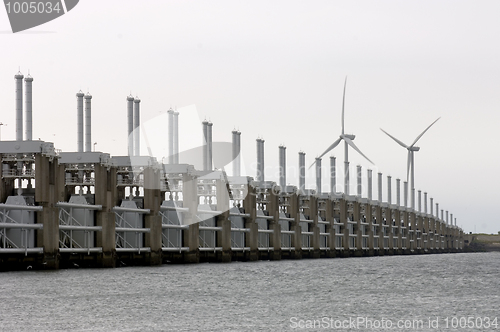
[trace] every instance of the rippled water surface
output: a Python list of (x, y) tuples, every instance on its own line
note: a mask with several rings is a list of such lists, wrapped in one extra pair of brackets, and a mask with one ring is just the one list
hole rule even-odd
[[(0, 331), (294, 331), (298, 330), (375, 331), (388, 330), (388, 325), (377, 327), (376, 323), (391, 322), (392, 330), (400, 331), (395, 324), (416, 321), (416, 325), (409, 327), (404, 331), (477, 331), (478, 327), (451, 329), (452, 318), (456, 316), (455, 324), (462, 317), (474, 317), (476, 324), (487, 317), (500, 319), (500, 253), (472, 253), (412, 256), (393, 256), (365, 258), (292, 260), (221, 264), (171, 265), (109, 269), (94, 269), (12, 272), (0, 273)], [(362, 319), (372, 320), (372, 326), (363, 325)], [(487, 331), (500, 331), (500, 321), (497, 328), (481, 329)], [(345, 325), (349, 320), (358, 322), (362, 325)], [(435, 326), (428, 326), (431, 320)], [(446, 329), (446, 316), (449, 320)]]

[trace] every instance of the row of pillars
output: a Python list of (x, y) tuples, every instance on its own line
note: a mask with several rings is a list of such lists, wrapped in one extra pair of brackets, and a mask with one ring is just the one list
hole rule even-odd
[[(264, 181), (264, 140), (258, 137), (257, 142), (257, 181), (260, 182)], [(286, 184), (286, 147), (280, 144), (279, 149), (279, 184), (283, 189)], [(304, 192), (305, 188), (305, 152), (299, 151), (299, 192)], [(336, 157), (330, 156), (330, 194), (336, 194)], [(315, 162), (316, 172), (316, 189), (317, 193), (322, 193), (322, 189), (321, 158), (316, 158)], [(373, 192), (372, 181), (373, 177), (372, 170), (367, 169), (367, 198), (371, 201)], [(357, 196), (361, 198), (362, 192), (362, 168), (359, 164), (357, 167)], [(422, 212), (427, 213), (427, 193), (424, 191), (424, 211), (422, 211), (422, 192), (418, 189), (418, 212)], [(387, 203), (392, 204), (392, 177), (387, 175)], [(383, 202), (382, 191), (383, 174), (378, 172), (378, 196), (377, 198), (379, 202)], [(401, 196), (400, 198), (401, 186), (400, 179), (396, 179), (396, 204), (401, 206)], [(403, 185), (404, 201), (404, 207), (408, 207), (408, 182), (404, 181)], [(415, 196), (414, 189), (412, 189), (411, 198), (411, 208), (415, 210)], [(433, 214), (433, 198), (430, 198), (430, 214)], [(347, 187), (343, 189), (349, 194), (349, 182), (347, 173)], [(439, 204), (436, 203), (436, 217), (439, 218)], [(451, 218), (451, 224), (456, 225), (456, 218), (453, 220), (453, 214), (450, 214)], [(446, 222), (450, 224), (449, 214), (446, 210)], [(444, 211), (441, 209), (441, 220), (444, 220)], [(349, 170), (347, 163), (346, 169)]]

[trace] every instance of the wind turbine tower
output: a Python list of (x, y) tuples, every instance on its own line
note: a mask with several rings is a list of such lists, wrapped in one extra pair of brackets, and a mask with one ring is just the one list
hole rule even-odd
[[(321, 158), (327, 153), (332, 150), (343, 140), (345, 148), (344, 149), (344, 164), (345, 168), (344, 173), (344, 190), (345, 194), (349, 195), (349, 172), (348, 149), (349, 145), (352, 148), (371, 163), (374, 164), (367, 156), (363, 154), (360, 150), (354, 143), (355, 135), (351, 134), (345, 134), (344, 127), (344, 114), (345, 96), (347, 77), (345, 79), (343, 95), (342, 108), (342, 130), (341, 134), (338, 139), (327, 148), (316, 160)], [(313, 163), (309, 168), (310, 168), (315, 164)]]
[(417, 142), (433, 124), (437, 122), (441, 118), (439, 117), (424, 130), (413, 142), (410, 146), (407, 145), (401, 141), (391, 135), (385, 131), (381, 127), (381, 130), (395, 141), (400, 145), (408, 150), (407, 165), (407, 181), (410, 185), (411, 197), (411, 208), (415, 208), (415, 197), (414, 193), (415, 189), (414, 180), (414, 152), (418, 151), (421, 149), (415, 145)]

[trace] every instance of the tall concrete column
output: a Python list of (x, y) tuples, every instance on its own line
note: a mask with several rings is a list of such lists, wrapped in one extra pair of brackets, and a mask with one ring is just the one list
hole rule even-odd
[(326, 201), (325, 209), (325, 213), (326, 219), (324, 220), (328, 222), (328, 224), (326, 229), (326, 233), (329, 233), (328, 240), (329, 247), (330, 249), (327, 253), (327, 257), (331, 258), (336, 257), (336, 250), (335, 246), (336, 236), (336, 232), (334, 224), (334, 217), (333, 202), (332, 197), (329, 197)]
[(424, 192), (424, 212), (426, 215), (428, 211), (427, 210), (427, 192)]
[(174, 112), (171, 107), (167, 112), (168, 116), (168, 156), (169, 154), (168, 160), (169, 164), (173, 164), (175, 163), (174, 140)]
[(344, 180), (344, 191), (346, 195), (349, 195), (349, 185), (350, 187), (349, 180), (349, 162), (345, 161), (344, 164), (345, 169)]
[(321, 194), (322, 185), (321, 180), (321, 158), (316, 158), (315, 168), (316, 170), (316, 190), (318, 194)]
[(382, 196), (382, 173), (379, 172), (378, 175), (378, 201), (381, 203), (383, 199)]
[(368, 200), (371, 201), (372, 199), (372, 171), (373, 170), (369, 169), (367, 171), (368, 190), (367, 197), (368, 195)]
[(183, 232), (184, 241), (184, 245), (188, 247), (189, 249), (185, 256), (185, 261), (189, 263), (198, 263), (200, 258), (199, 251), (199, 224), (197, 216), (198, 205), (197, 186), (197, 178), (190, 174), (184, 174), (182, 179), (183, 185), (183, 207), (188, 208), (188, 212), (184, 214), (184, 224), (189, 225), (189, 229)]
[(374, 243), (373, 238), (374, 240), (373, 225), (373, 206), (372, 206), (370, 201), (368, 201), (366, 205), (365, 210), (366, 219), (368, 224), (367, 228), (368, 232), (368, 256), (373, 256), (374, 254)]
[(391, 190), (392, 192), (391, 176), (387, 176), (387, 196), (388, 200), (387, 200), (389, 204), (392, 204), (392, 195)]
[(292, 258), (297, 259), (302, 259), (301, 230), (300, 224), (299, 201), (299, 195), (295, 191), (290, 198), (290, 218), (295, 219), (291, 223), (290, 230), (294, 232), (292, 236), (291, 242), (291, 246), (295, 249), (292, 254)]
[(83, 101), (84, 93), (80, 91), (76, 94), (77, 100), (77, 151), (80, 152), (84, 152), (84, 114)]
[(331, 156), (330, 159), (330, 192), (331, 194), (335, 194), (336, 192), (336, 158), (333, 156)]
[(133, 122), (134, 128), (134, 154), (135, 156), (139, 156), (141, 155), (140, 148), (140, 104), (141, 100), (139, 98), (135, 98), (134, 101), (134, 124)]
[(379, 203), (376, 207), (376, 215), (377, 223), (379, 228), (378, 241), (378, 247), (379, 249), (377, 254), (381, 256), (384, 255), (384, 236), (383, 225), (384, 225), (382, 213), (382, 208)]
[(257, 145), (257, 174), (256, 179), (259, 183), (265, 181), (265, 177), (264, 170), (265, 169), (264, 162), (264, 140), (260, 138), (256, 139)]
[(179, 118), (179, 112), (175, 111), (173, 115), (173, 144), (174, 162), (175, 164), (179, 164), (179, 124), (178, 126)]
[(64, 179), (58, 179), (56, 176), (58, 167), (58, 159), (45, 156), (41, 154), (37, 154), (35, 158), (35, 175), (36, 179), (35, 194), (35, 201), (37, 205), (43, 207), (43, 211), (36, 211), (37, 215), (36, 222), (43, 225), (43, 229), (37, 231), (37, 246), (44, 249), (42, 266), (46, 269), (58, 269), (60, 257), (59, 254), (59, 226), (58, 209), (55, 205), (59, 197), (65, 193), (57, 193), (58, 181), (64, 181)]
[(396, 180), (396, 202), (397, 206), (401, 206), (401, 202), (400, 195), (401, 191), (400, 180), (399, 178), (397, 179)]
[(362, 196), (362, 169), (361, 165), (357, 165), (357, 196), (360, 197)]
[(22, 99), (23, 91), (22, 80), (24, 77), (19, 71), (19, 73), (15, 75), (16, 84), (15, 82), (16, 89), (15, 91), (16, 101), (16, 141), (22, 141), (23, 139), (23, 106)]
[(299, 153), (299, 193), (301, 194), (304, 192), (305, 188), (305, 153), (301, 151)]
[(348, 213), (348, 204), (347, 199), (343, 198), (339, 200), (340, 212), (340, 220), (339, 222), (343, 224), (343, 245), (344, 249), (342, 253), (342, 254), (345, 258), (349, 256), (349, 234)]
[(217, 227), (221, 227), (223, 231), (217, 232), (217, 240), (218, 246), (222, 247), (222, 252), (217, 253), (217, 260), (221, 262), (231, 262), (231, 222), (229, 218), (229, 201), (230, 199), (227, 184), (224, 180), (218, 179), (216, 182), (216, 188), (217, 210), (223, 212), (216, 217)]
[(90, 152), (92, 151), (91, 146), (92, 146), (91, 137), (91, 102), (92, 96), (88, 93), (84, 96), (85, 100), (85, 152)]
[(312, 234), (312, 245), (313, 249), (312, 258), (320, 258), (320, 239), (318, 223), (318, 203), (316, 194), (309, 197), (309, 209), (311, 216), (309, 217), (313, 220), (312, 225), (309, 226), (312, 227), (313, 236)]
[[(353, 201), (353, 219), (356, 223), (356, 230), (355, 234), (357, 235), (356, 238), (356, 250), (355, 255), (357, 256), (361, 256), (362, 254), (362, 238), (361, 211), (361, 207), (359, 202), (355, 201), (354, 203)], [(362, 173), (359, 169), (358, 174)]]
[(25, 133), (26, 133), (25, 137), (27, 141), (31, 141), (32, 139), (32, 85), (33, 79), (28, 73), (28, 76), (24, 79), (25, 83), (25, 103), (26, 113), (25, 126), (26, 124)]
[(211, 171), (213, 170), (213, 152), (212, 137), (212, 133), (213, 123), (209, 122), (207, 125), (207, 152), (208, 152), (207, 156), (208, 160), (207, 159), (208, 170)]
[(202, 123), (203, 143), (202, 141), (203, 148), (202, 153), (203, 151), (202, 159), (203, 157), (203, 170), (206, 171), (208, 170), (208, 121), (204, 120)]
[(404, 181), (404, 207), (408, 207), (408, 182), (406, 181)]
[(250, 216), (245, 218), (245, 228), (249, 228), (250, 232), (245, 233), (245, 240), (246, 246), (250, 248), (250, 252), (247, 256), (247, 259), (252, 261), (257, 260), (259, 256), (258, 249), (258, 226), (256, 222), (256, 188), (249, 183), (247, 185), (247, 194), (243, 201), (244, 212)]
[(284, 190), (286, 185), (286, 147), (280, 144), (279, 149), (279, 166), (280, 180), (279, 184), (281, 188), (281, 190)]
[(240, 176), (240, 150), (239, 139), (241, 134), (238, 130), (233, 130), (232, 133), (232, 162), (233, 176)]
[(274, 188), (270, 188), (267, 194), (268, 203), (267, 207), (268, 207), (269, 216), (273, 216), (273, 220), (269, 221), (269, 229), (273, 230), (273, 234), (270, 234), (269, 242), (269, 246), (274, 248), (269, 257), (270, 260), (281, 260), (281, 226), (279, 223), (279, 206), (278, 195), (276, 195), (276, 191)]
[(117, 176), (115, 167), (110, 167), (108, 171), (107, 165), (98, 164), (93, 166), (95, 167), (95, 204), (103, 206), (101, 210), (96, 212), (96, 226), (102, 226), (102, 232), (97, 232), (96, 241), (96, 247), (102, 247), (102, 253), (99, 266), (112, 268), (116, 266), (116, 260), (115, 225), (115, 215), (113, 211), (113, 207), (118, 205)]
[(162, 224), (161, 217), (159, 214), (160, 206), (163, 200), (161, 196), (160, 179), (161, 172), (159, 168), (149, 166), (144, 171), (144, 208), (150, 210), (150, 213), (145, 215), (145, 227), (150, 229), (150, 233), (145, 233), (145, 243), (146, 247), (150, 247), (151, 251), (149, 254), (149, 265), (160, 265), (162, 262)]

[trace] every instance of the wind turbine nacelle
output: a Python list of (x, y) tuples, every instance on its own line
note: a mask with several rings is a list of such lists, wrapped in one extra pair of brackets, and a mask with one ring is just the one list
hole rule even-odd
[(409, 149), (412, 151), (419, 151), (420, 149), (420, 147), (414, 146)]
[(355, 135), (351, 134), (345, 134), (344, 137), (346, 137), (350, 139), (350, 140), (354, 140), (355, 139)]

